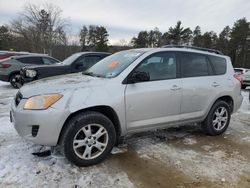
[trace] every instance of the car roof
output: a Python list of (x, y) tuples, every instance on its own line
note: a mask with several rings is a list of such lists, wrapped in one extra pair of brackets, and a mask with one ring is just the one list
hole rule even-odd
[(88, 54), (100, 54), (107, 55), (111, 55), (111, 53), (107, 52), (97, 52), (88, 51), (84, 52), (78, 52), (74, 54), (78, 54), (81, 55)]
[(55, 58), (48, 56), (50, 55), (45, 54), (41, 54), (37, 55), (31, 54), (33, 55), (25, 55), (11, 56), (10, 59), (18, 59), (28, 57), (46, 57), (53, 58), (53, 59)]
[[(165, 51), (173, 51), (190, 52), (204, 54), (217, 56), (222, 57), (228, 57), (226, 56), (225, 55), (212, 52), (211, 52), (204, 50), (194, 49), (190, 48), (186, 48), (170, 47), (171, 48), (164, 47), (160, 47), (158, 48), (143, 48), (129, 49), (132, 50), (139, 51), (143, 53), (144, 51), (144, 53), (152, 51), (156, 52)], [(127, 51), (129, 51), (128, 49)]]

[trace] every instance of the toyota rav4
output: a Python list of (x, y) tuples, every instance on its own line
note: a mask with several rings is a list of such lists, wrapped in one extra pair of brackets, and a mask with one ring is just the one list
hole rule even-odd
[(50, 146), (59, 146), (68, 160), (78, 166), (86, 166), (98, 163), (106, 158), (120, 138), (132, 133), (157, 129), (184, 124), (194, 123), (201, 126), (205, 133), (213, 136), (222, 134), (229, 126), (231, 114), (239, 109), (242, 102), (240, 83), (234, 76), (234, 71), (229, 57), (223, 55), (217, 51), (190, 47), (167, 46), (160, 48), (135, 49), (119, 52), (105, 58), (83, 73), (72, 74), (44, 79), (26, 85), (20, 89), (12, 103), (10, 117), (18, 133), (26, 139), (38, 144)]

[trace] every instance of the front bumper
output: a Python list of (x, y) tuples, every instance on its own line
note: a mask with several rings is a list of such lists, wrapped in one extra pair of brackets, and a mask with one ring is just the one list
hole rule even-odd
[(9, 80), (9, 76), (7, 75), (0, 75), (0, 80), (6, 82), (10, 81)]
[[(42, 145), (52, 146), (56, 146), (58, 142), (59, 136), (64, 123), (66, 120), (70, 113), (65, 109), (56, 109), (52, 107), (51, 107), (46, 110), (23, 110), (23, 106), (26, 100), (27, 99), (22, 99), (18, 105), (17, 107), (14, 100), (12, 101), (11, 108), (11, 112), (10, 114), (12, 122), (16, 130), (20, 136), (34, 143)], [(37, 132), (36, 136), (32, 135), (32, 127), (35, 126), (39, 126), (38, 132)]]

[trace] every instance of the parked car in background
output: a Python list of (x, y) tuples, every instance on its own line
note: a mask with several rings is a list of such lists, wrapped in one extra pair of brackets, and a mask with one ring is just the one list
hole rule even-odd
[(239, 75), (244, 74), (249, 71), (249, 69), (241, 68), (234, 68), (234, 70), (236, 74), (241, 74)]
[(14, 88), (18, 88), (18, 82), (17, 82), (20, 76), (20, 70), (22, 67), (34, 65), (47, 65), (56, 64), (60, 62), (60, 61), (56, 59), (46, 55), (22, 55), (18, 56), (14, 56), (6, 59), (0, 60), (0, 79), (1, 81), (10, 82), (10, 83)]
[(207, 134), (212, 136), (219, 135), (225, 132), (229, 126), (231, 114), (239, 109), (242, 102), (240, 83), (234, 76), (234, 72), (230, 58), (212, 50), (187, 47), (178, 48), (169, 46), (164, 48), (156, 48), (134, 49), (116, 53), (100, 61), (83, 73), (59, 76), (52, 79), (48, 78), (28, 84), (21, 88), (12, 102), (10, 116), (16, 130), (24, 138), (38, 144), (52, 146), (59, 146), (68, 160), (78, 166), (86, 166), (96, 164), (104, 160), (121, 137), (137, 132), (158, 129), (181, 124), (201, 123), (202, 130)]
[(102, 52), (79, 52), (81, 53), (76, 53), (67, 58), (62, 62), (59, 64), (44, 66), (34, 66), (26, 67), (22, 68), (20, 72), (21, 74), (21, 83), (19, 84), (23, 85), (25, 83), (44, 78), (58, 75), (74, 73), (80, 72), (86, 70), (95, 64), (102, 59), (112, 54), (108, 53)]
[(0, 51), (0, 60), (8, 58), (13, 56), (26, 55), (29, 53), (27, 52), (20, 52), (6, 51)]
[(241, 79), (242, 89), (244, 89), (249, 86), (250, 86), (250, 71), (249, 71), (245, 73), (241, 75), (240, 74)]

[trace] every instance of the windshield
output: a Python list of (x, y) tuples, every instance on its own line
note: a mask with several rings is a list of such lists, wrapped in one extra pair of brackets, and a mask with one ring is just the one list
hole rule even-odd
[(81, 56), (81, 54), (80, 53), (76, 53), (68, 57), (63, 61), (61, 63), (64, 65), (69, 65), (73, 63), (71, 62), (74, 62), (77, 58)]
[(108, 78), (112, 78), (117, 76), (118, 75), (125, 69), (134, 61), (140, 56), (144, 53), (144, 51), (136, 50), (127, 50), (129, 51), (125, 51), (119, 52), (105, 58), (97, 63), (89, 69), (82, 74), (100, 77)]

